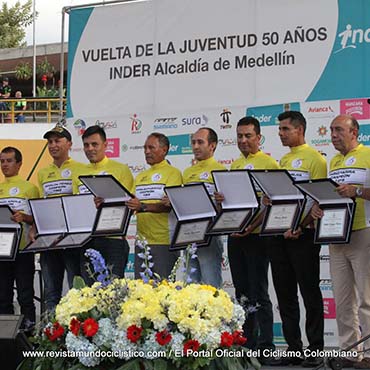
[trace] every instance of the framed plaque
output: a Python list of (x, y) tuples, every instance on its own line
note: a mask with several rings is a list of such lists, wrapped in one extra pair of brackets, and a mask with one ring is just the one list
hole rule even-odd
[(321, 179), (296, 183), (297, 187), (319, 204), (319, 206), (323, 211), (323, 217), (317, 220), (314, 241), (317, 244), (328, 244), (333, 243), (337, 244), (344, 243), (348, 243), (350, 240), (356, 203), (353, 199), (341, 197), (336, 191), (337, 183), (330, 179)]
[(8, 205), (1, 205), (0, 208), (0, 261), (14, 261), (16, 257), (18, 250), (22, 234), (22, 224), (10, 220), (13, 213)]
[(170, 250), (185, 249), (189, 244), (196, 243), (198, 247), (205, 246), (209, 244), (211, 237), (207, 233), (210, 224), (217, 213), (214, 205), (210, 197), (204, 184), (192, 184), (180, 186), (165, 187), (165, 191), (170, 201), (177, 220), (175, 229), (170, 246)]
[(224, 200), (221, 205), (221, 209), (207, 232), (212, 235), (222, 234), (241, 233), (249, 224), (258, 212), (259, 208), (258, 196), (251, 177), (247, 170), (235, 170), (231, 171), (223, 170), (212, 171), (212, 175), (215, 183), (216, 190), (224, 195)]
[(65, 216), (68, 232), (64, 234), (63, 238), (55, 244), (54, 248), (71, 248), (80, 247), (87, 243), (91, 239), (91, 235), (97, 211), (94, 201), (94, 196), (91, 194), (84, 194), (82, 195), (74, 195), (61, 197), (62, 204)]
[(266, 207), (262, 224), (260, 235), (264, 236), (275, 235), (282, 235), (289, 229), (296, 229), (299, 223), (303, 213), (306, 200), (303, 194), (294, 184), (294, 180), (286, 170), (251, 170), (251, 175), (263, 192), (270, 199), (271, 204)]
[(126, 205), (126, 202), (130, 199), (134, 197), (113, 175), (97, 175), (95, 176), (80, 176), (79, 178), (84, 185), (90, 190), (93, 195), (104, 199), (97, 212), (92, 231), (92, 237), (115, 236), (125, 236), (129, 225), (129, 220), (133, 213)]

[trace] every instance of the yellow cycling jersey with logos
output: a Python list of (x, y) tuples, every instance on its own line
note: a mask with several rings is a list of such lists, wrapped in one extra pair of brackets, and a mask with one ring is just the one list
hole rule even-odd
[(286, 154), (281, 158), (280, 163), (281, 168), (286, 169), (294, 179), (296, 181), (303, 181), (313, 179), (318, 179), (327, 178), (327, 166), (325, 158), (316, 150), (306, 144), (305, 144), (294, 147), (292, 147), (289, 153)]
[[(332, 159), (330, 165), (329, 177), (339, 184), (348, 184), (361, 186), (366, 188), (370, 187), (370, 148), (366, 147), (362, 144), (360, 144), (355, 148), (344, 156), (340, 153), (336, 154)], [(361, 198), (356, 198), (356, 208), (352, 230), (358, 230), (370, 227), (370, 201), (367, 201)]]
[[(7, 205), (14, 211), (20, 211), (28, 215), (31, 214), (28, 199), (33, 199), (39, 197), (39, 191), (37, 187), (33, 184), (23, 179), (18, 175), (4, 179), (6, 180), (0, 184), (0, 205)], [(24, 248), (26, 244), (26, 240), (28, 235), (28, 231), (29, 225), (23, 222), (23, 229), (22, 238), (20, 244), (20, 249)]]
[[(177, 186), (182, 184), (182, 178), (181, 171), (174, 167), (168, 164), (166, 160), (156, 164), (136, 176), (135, 183), (135, 193), (137, 198), (143, 203), (159, 203), (165, 194), (164, 189), (167, 186)], [(173, 212), (169, 213), (162, 213), (140, 212), (137, 215), (137, 234), (146, 238), (149, 245), (169, 245), (172, 232), (176, 221)]]
[[(242, 153), (239, 158), (233, 162), (231, 166), (231, 170), (235, 170), (248, 169), (252, 170), (255, 169), (257, 170), (262, 169), (279, 169), (279, 165), (275, 159), (270, 156), (259, 150), (259, 151), (255, 153), (250, 153), (246, 158)], [(261, 227), (259, 226), (251, 232), (256, 234), (260, 232)], [(257, 192), (259, 189), (258, 185), (255, 182)]]
[(73, 179), (77, 177), (86, 171), (86, 165), (69, 158), (59, 167), (53, 163), (46, 167), (42, 169), (38, 172), (38, 180), (40, 191), (40, 197), (51, 197), (58, 196), (69, 195), (73, 194)]
[(215, 189), (213, 178), (211, 172), (214, 170), (226, 170), (225, 166), (216, 161), (215, 157), (211, 157), (211, 158), (204, 160), (198, 162), (194, 165), (185, 169), (183, 173), (183, 180), (184, 184), (199, 183), (204, 183), (206, 187), (209, 194), (213, 196)]
[[(90, 163), (84, 166), (84, 172), (79, 175), (111, 175), (115, 177), (129, 192), (133, 192), (133, 184), (134, 182), (133, 177), (129, 168), (126, 164), (123, 164), (105, 157), (102, 161), (95, 163)], [(73, 194), (81, 193), (79, 194), (88, 193), (90, 192), (86, 187), (78, 178), (74, 178), (73, 185)]]

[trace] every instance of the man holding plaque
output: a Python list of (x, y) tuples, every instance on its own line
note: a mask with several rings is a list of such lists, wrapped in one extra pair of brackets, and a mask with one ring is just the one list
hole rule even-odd
[[(331, 159), (329, 177), (341, 185), (336, 190), (343, 197), (355, 198), (356, 206), (352, 229), (351, 241), (347, 244), (333, 244), (329, 245), (330, 259), (330, 269), (336, 306), (336, 319), (338, 328), (339, 344), (341, 349), (348, 347), (370, 333), (370, 260), (369, 255), (370, 243), (370, 149), (357, 141), (360, 127), (356, 119), (351, 116), (340, 115), (333, 120), (330, 127), (333, 146), (340, 152)], [(362, 358), (343, 359), (343, 364), (347, 367), (351, 366), (361, 369), (370, 369), (370, 353), (365, 351)], [(316, 205), (312, 212), (315, 218), (321, 218), (324, 214)], [(363, 348), (369, 348), (370, 340), (366, 340), (363, 344)], [(360, 353), (362, 345), (359, 345), (352, 349)]]
[[(21, 325), (26, 331), (32, 329), (36, 322), (34, 299), (34, 276), (35, 270), (34, 257), (34, 253), (22, 253), (16, 255), (15, 261), (6, 261), (0, 262), (0, 314), (14, 314), (13, 297), (13, 291), (14, 281), (16, 282), (17, 292), (17, 297), (20, 307), (21, 313), (25, 316)], [(19, 150), (13, 147), (5, 147), (0, 154), (1, 169), (5, 178), (4, 182), (0, 184), (0, 205), (7, 205), (13, 210), (12, 221), (23, 223), (23, 229), (22, 238), (19, 248), (23, 249), (26, 244), (27, 228), (34, 222), (30, 212), (27, 200), (39, 197), (39, 192), (36, 186), (29, 182), (22, 179), (19, 175), (19, 171), (22, 164), (22, 155)]]
[[(97, 125), (94, 125), (87, 128), (82, 137), (84, 151), (86, 156), (90, 163), (86, 166), (84, 175), (113, 175), (130, 193), (133, 188), (133, 177), (127, 165), (118, 162), (110, 159), (106, 156), (105, 152), (107, 148), (107, 140), (105, 130)], [(119, 277), (123, 277), (128, 258), (129, 251), (129, 247), (125, 238), (119, 237), (97, 237), (87, 243), (85, 247), (81, 248), (81, 273), (85, 281), (90, 284), (93, 282), (86, 269), (86, 264), (88, 261), (84, 253), (87, 249), (92, 248), (97, 250), (101, 253), (107, 264), (112, 267), (112, 273)], [(74, 184), (74, 193), (85, 193), (89, 192), (87, 188), (77, 178)], [(102, 199), (96, 199), (96, 204), (105, 201)]]
[[(41, 197), (53, 197), (73, 194), (72, 179), (84, 172), (85, 165), (70, 158), (69, 153), (72, 146), (72, 137), (69, 131), (61, 125), (57, 125), (43, 135), (47, 142), (48, 149), (53, 161), (50, 165), (42, 169), (38, 173), (38, 180)], [(40, 258), (41, 269), (44, 283), (44, 289), (46, 309), (50, 311), (58, 304), (62, 294), (64, 275), (65, 271), (67, 272), (68, 284), (71, 289), (74, 276), (80, 275), (80, 261), (78, 248), (62, 250), (46, 251), (41, 253)], [(31, 230), (30, 236), (32, 241), (34, 235), (34, 230)]]
[[(308, 349), (312, 351), (323, 349), (324, 343), (323, 337), (324, 333), (323, 310), (322, 294), (319, 286), (320, 280), (320, 245), (314, 245), (314, 229), (310, 227), (313, 219), (309, 213), (312, 204), (307, 204), (305, 212), (297, 231), (289, 230), (282, 236), (273, 237), (269, 246), (269, 253), (271, 264), (273, 281), (278, 301), (284, 336), (288, 346), (288, 350), (302, 352), (302, 345), (300, 326), (300, 311), (298, 299), (298, 285), (302, 296), (306, 312), (305, 330), (309, 344)], [(278, 116), (279, 122), (279, 136), (283, 146), (289, 147), (290, 151), (281, 158), (280, 163), (281, 168), (288, 170), (295, 181), (304, 180), (326, 178), (327, 174), (327, 168), (325, 159), (320, 153), (305, 143), (306, 120), (300, 112), (294, 111), (286, 111)], [(306, 367), (314, 367), (321, 363), (322, 359), (314, 357), (308, 357), (302, 365)], [(298, 364), (303, 361), (300, 357), (281, 358), (281, 365)]]
[[(228, 239), (228, 254), (233, 282), (235, 289), (235, 294), (238, 300), (243, 297), (247, 298), (250, 305), (260, 305), (256, 313), (250, 313), (244, 325), (244, 332), (248, 340), (247, 344), (248, 348), (264, 350), (265, 349), (274, 349), (273, 338), (273, 316), (272, 305), (268, 292), (268, 272), (269, 260), (267, 252), (268, 241), (272, 238), (259, 236), (260, 228), (253, 223), (247, 227), (243, 233), (230, 235)], [(254, 169), (278, 169), (279, 167), (275, 159), (259, 150), (261, 133), (259, 121), (253, 117), (244, 117), (237, 123), (237, 144), (241, 153), (239, 158), (232, 163), (231, 170)], [(215, 193), (217, 202), (221, 202), (225, 199), (221, 193)], [(260, 358), (263, 364), (273, 363), (274, 359)]]
[[(215, 188), (211, 171), (216, 170), (223, 170), (226, 168), (214, 159), (214, 153), (217, 147), (218, 139), (216, 132), (210, 128), (202, 128), (192, 135), (191, 144), (196, 164), (186, 169), (183, 174), (183, 180), (184, 184), (197, 183), (204, 183), (209, 194), (213, 197)], [(191, 259), (191, 265), (196, 271), (190, 275), (193, 281), (211, 285), (217, 288), (222, 287), (222, 272), (223, 244), (221, 238), (212, 236), (209, 246), (198, 249), (197, 253), (198, 259)]]
[[(146, 161), (151, 167), (137, 175), (135, 182), (135, 193), (136, 197), (127, 202), (128, 207), (136, 212), (137, 220), (137, 234), (141, 237), (145, 238), (151, 248), (154, 265), (152, 270), (164, 278), (168, 277), (179, 255), (177, 251), (169, 251), (172, 224), (171, 221), (171, 207), (166, 205), (161, 201), (164, 196), (164, 188), (167, 186), (177, 186), (182, 184), (182, 178), (181, 171), (169, 164), (165, 158), (168, 152), (170, 145), (168, 138), (164, 135), (160, 133), (152, 133), (147, 138), (144, 145), (144, 152)], [(141, 265), (142, 261), (137, 256), (139, 249), (135, 246), (135, 278), (140, 278)]]

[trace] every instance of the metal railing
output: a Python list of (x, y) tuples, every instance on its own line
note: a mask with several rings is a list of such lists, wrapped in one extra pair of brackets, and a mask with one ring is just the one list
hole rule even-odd
[[(0, 110), (0, 122), (5, 123), (16, 123), (16, 116), (19, 114), (23, 114), (25, 118), (30, 117), (32, 122), (39, 121), (38, 117), (46, 118), (46, 122), (50, 123), (58, 120), (60, 114), (60, 110), (59, 106), (60, 102), (60, 98), (56, 97), (51, 98), (26, 98), (16, 99), (12, 98), (4, 99), (0, 99), (0, 108), (5, 102), (5, 110), (3, 109)], [(16, 103), (21, 101), (26, 101), (26, 110), (16, 110)], [(67, 99), (63, 98), (63, 108), (62, 112), (65, 113), (65, 103)]]

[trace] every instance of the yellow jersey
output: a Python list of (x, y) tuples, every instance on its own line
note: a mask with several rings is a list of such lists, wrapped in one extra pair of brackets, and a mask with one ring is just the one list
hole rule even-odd
[[(144, 203), (159, 203), (165, 194), (164, 191), (165, 186), (176, 186), (182, 184), (182, 180), (181, 171), (170, 165), (165, 159), (162, 162), (155, 164), (148, 169), (138, 174), (135, 180), (135, 193), (137, 198)], [(171, 234), (174, 224), (174, 215), (172, 213), (162, 213), (140, 212), (137, 215), (137, 232), (139, 236), (145, 237), (149, 245), (169, 245)]]
[(209, 194), (213, 196), (215, 189), (213, 178), (211, 172), (214, 170), (226, 170), (225, 166), (217, 162), (213, 156), (205, 160), (201, 160), (194, 165), (185, 169), (183, 173), (183, 180), (184, 184), (199, 183), (204, 183), (206, 187)]
[[(349, 184), (361, 186), (368, 188), (370, 185), (370, 148), (366, 147), (362, 144), (359, 144), (358, 146), (346, 154), (345, 156), (340, 153), (336, 154), (331, 160), (330, 165), (329, 177), (339, 184)], [(356, 198), (356, 207), (352, 230), (358, 230), (370, 227), (370, 201), (367, 201), (361, 198)]]
[[(133, 185), (134, 181), (130, 170), (128, 166), (126, 165), (110, 159), (108, 157), (104, 157), (104, 159), (99, 162), (95, 163), (90, 163), (84, 166), (84, 172), (78, 175), (111, 175), (115, 177), (129, 192), (133, 192)], [(74, 178), (73, 185), (73, 194), (79, 193), (81, 194), (90, 192), (81, 182), (78, 178)]]
[(86, 171), (86, 165), (82, 163), (76, 161), (70, 158), (69, 158), (59, 167), (53, 163), (46, 167), (42, 169), (38, 172), (38, 180), (40, 191), (40, 197), (51, 197), (58, 196), (69, 195), (73, 194), (73, 179), (80, 175)]
[[(23, 179), (19, 175), (11, 177), (6, 177), (4, 181), (0, 185), (0, 205), (7, 205), (14, 211), (20, 211), (28, 215), (32, 214), (28, 203), (28, 199), (33, 199), (39, 197), (39, 191), (37, 187), (33, 184)], [(26, 237), (27, 239), (29, 225), (23, 222), (23, 229), (22, 238), (20, 244), (20, 249), (23, 249), (26, 245)]]

